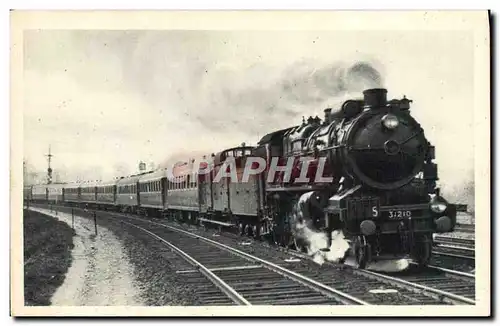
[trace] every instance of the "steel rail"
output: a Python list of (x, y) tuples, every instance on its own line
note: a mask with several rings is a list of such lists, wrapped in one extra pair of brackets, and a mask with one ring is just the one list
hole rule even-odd
[(346, 305), (371, 305), (367, 302), (354, 297), (348, 294), (316, 281), (310, 278), (292, 271), (268, 261), (223, 244), (187, 231), (161, 223), (150, 221), (130, 216), (126, 216), (126, 217), (161, 226), (176, 232), (184, 234), (191, 237), (210, 244), (250, 260), (254, 262), (258, 262), (268, 269), (321, 293), (326, 296), (337, 300)]
[(252, 305), (242, 295), (237, 292), (230, 286), (207, 268), (192, 257), (174, 245), (152, 232), (134, 224), (121, 220), (119, 221), (136, 228), (148, 234), (154, 238), (164, 243), (197, 269), (214, 284), (234, 302), (239, 305)]
[[(416, 283), (411, 282), (398, 278), (375, 272), (366, 270), (356, 270), (356, 272), (375, 277), (384, 279), (392, 283), (406, 286), (419, 289), (429, 293), (434, 293), (442, 298), (446, 298), (450, 299), (454, 303), (459, 303), (471, 305), (475, 305), (475, 300), (470, 299), (462, 296), (430, 287)], [(463, 273), (455, 271), (452, 271), (461, 274), (468, 275), (465, 277), (474, 276), (471, 274)], [(434, 268), (438, 269), (445, 270), (438, 267), (433, 266), (429, 268)], [(450, 269), (446, 271), (451, 271)]]

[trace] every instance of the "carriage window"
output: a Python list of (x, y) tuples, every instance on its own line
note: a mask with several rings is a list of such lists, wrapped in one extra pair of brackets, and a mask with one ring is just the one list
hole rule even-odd
[(231, 157), (235, 156), (234, 155), (233, 151), (229, 151), (231, 152), (227, 152), (227, 156)]
[(187, 175), (186, 182), (186, 188), (190, 188), (191, 187), (190, 180), (190, 175)]
[(243, 151), (241, 150), (237, 150), (236, 153), (235, 157), (236, 156), (237, 157), (241, 157), (243, 155)]
[(251, 155), (251, 150), (250, 149), (246, 149), (244, 153), (244, 155), (249, 156), (247, 155)]

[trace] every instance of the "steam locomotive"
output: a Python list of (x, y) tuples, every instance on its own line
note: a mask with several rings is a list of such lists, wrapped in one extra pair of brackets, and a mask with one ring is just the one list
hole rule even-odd
[[(127, 210), (147, 216), (157, 215), (197, 224), (213, 225), (237, 229), (240, 234), (260, 238), (264, 237), (277, 244), (302, 250), (308, 246), (307, 240), (298, 235), (298, 224), (327, 234), (328, 242), (322, 250), (329, 250), (332, 232), (339, 229), (350, 242), (350, 253), (354, 258), (358, 267), (363, 268), (371, 261), (376, 260), (410, 257), (421, 265), (426, 265), (431, 258), (433, 233), (451, 232), (456, 224), (456, 205), (448, 203), (440, 194), (436, 184), (438, 178), (434, 147), (426, 139), (422, 128), (410, 113), (411, 100), (404, 98), (387, 101), (387, 89), (368, 89), (363, 92), (363, 99), (346, 101), (338, 110), (326, 109), (324, 119), (310, 117), (299, 125), (267, 134), (254, 146), (242, 146), (223, 150), (207, 159), (204, 167), (192, 165), (193, 160), (165, 169), (124, 177), (108, 182), (88, 182), (76, 184), (54, 184), (29, 186), (25, 187), (25, 201), (54, 202), (105, 209)], [(257, 173), (249, 174), (247, 169), (254, 169), (259, 160), (265, 164)]]
[[(272, 186), (266, 189), (269, 194), (273, 194), (267, 216), (288, 216), (292, 226), (297, 223), (293, 207), (297, 205), (301, 195), (312, 191), (301, 205), (307, 224), (324, 231), (331, 238), (332, 230), (339, 229), (351, 240), (351, 251), (358, 266), (362, 268), (373, 259), (396, 258), (410, 256), (421, 265), (426, 265), (431, 257), (433, 232), (452, 232), (456, 222), (456, 205), (449, 204), (439, 193), (436, 183), (438, 179), (434, 147), (426, 139), (422, 128), (410, 113), (410, 100), (404, 99), (387, 101), (387, 89), (369, 89), (363, 92), (364, 100), (348, 100), (336, 112), (326, 109), (323, 123), (318, 119), (310, 119), (302, 125), (268, 135), (260, 143), (275, 155), (309, 157), (309, 172), (316, 172), (317, 162), (323, 157), (327, 163), (325, 169), (333, 179), (331, 183), (300, 185), (293, 184)], [(303, 246), (295, 239), (296, 247)]]

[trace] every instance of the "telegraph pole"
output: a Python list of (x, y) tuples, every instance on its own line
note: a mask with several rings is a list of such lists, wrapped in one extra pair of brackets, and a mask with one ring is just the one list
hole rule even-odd
[(44, 156), (47, 156), (48, 165), (47, 174), (47, 183), (50, 184), (52, 183), (52, 173), (53, 171), (51, 167), (51, 160), (53, 156), (51, 153), (51, 147), (49, 144), (49, 151), (47, 155)]

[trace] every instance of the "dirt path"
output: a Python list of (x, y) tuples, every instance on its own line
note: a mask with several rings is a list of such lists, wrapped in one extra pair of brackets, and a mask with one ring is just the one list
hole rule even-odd
[[(57, 290), (51, 299), (52, 306), (100, 306), (119, 305), (124, 306), (143, 305), (140, 292), (133, 277), (133, 267), (129, 262), (120, 242), (111, 231), (98, 225), (98, 233), (96, 237), (93, 222), (75, 215), (75, 227), (74, 248), (71, 253), (73, 260), (63, 283)], [(71, 215), (59, 212), (57, 216), (48, 209), (34, 208), (29, 209), (55, 217), (71, 226)]]

